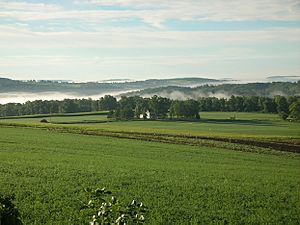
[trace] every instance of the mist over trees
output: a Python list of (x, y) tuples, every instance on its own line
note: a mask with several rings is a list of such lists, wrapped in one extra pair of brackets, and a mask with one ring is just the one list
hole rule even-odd
[(109, 111), (109, 116), (118, 119), (123, 119), (128, 120), (136, 118), (142, 118), (146, 119), (148, 114), (151, 119), (164, 119), (168, 118), (187, 119), (200, 119), (199, 112), (249, 112), (278, 113), (281, 118), (285, 119), (289, 118), (293, 120), (300, 120), (300, 96), (276, 96), (273, 98), (253, 96), (248, 96), (244, 97), (238, 96), (232, 96), (228, 99), (212, 97), (203, 97), (196, 100), (190, 99), (181, 101), (179, 100), (173, 100), (155, 95), (150, 98), (144, 98), (137, 96), (128, 97), (123, 96), (118, 100), (112, 96), (106, 95), (98, 100), (86, 99), (67, 99), (60, 101), (44, 101), (38, 100), (22, 104), (18, 103), (11, 103), (0, 105), (0, 117), (39, 114), (74, 113), (78, 112)]
[[(168, 98), (180, 100), (191, 99), (197, 99), (199, 96), (204, 97), (230, 97), (231, 95), (240, 96), (257, 96), (272, 97), (277, 95), (288, 96), (293, 96), (300, 95), (300, 81), (294, 82), (278, 82), (256, 83), (248, 83), (244, 84), (240, 83), (231, 83), (239, 81), (228, 81), (203, 78), (185, 78), (163, 79), (153, 79), (138, 81), (134, 81), (114, 82), (114, 80), (110, 81), (96, 82), (85, 82), (77, 83), (69, 81), (54, 81), (48, 80), (34, 81), (36, 80), (27, 81), (13, 80), (0, 77), (0, 93), (12, 93), (16, 92), (35, 93), (51, 92), (77, 96), (88, 96), (109, 93), (122, 93), (127, 96), (142, 96), (146, 97), (156, 95)], [(131, 93), (124, 94), (128, 91), (132, 91)]]
[(17, 80), (13, 80), (6, 78), (0, 78), (0, 92), (6, 92), (4, 93), (15, 92), (26, 92), (30, 93), (49, 92), (71, 93), (84, 94), (95, 94), (104, 93), (125, 91), (132, 90), (137, 90), (150, 88), (157, 87), (162, 87), (175, 85), (176, 86), (188, 86), (201, 85), (207, 83), (219, 83), (223, 81), (221, 80), (210, 79), (204, 78), (185, 78), (163, 79), (152, 79), (137, 81), (131, 81), (117, 82), (113, 80), (109, 81), (91, 82), (78, 82), (66, 81), (44, 80), (38, 80), (40, 81), (33, 80), (25, 81)]
[(273, 97), (277, 95), (286, 96), (300, 96), (300, 81), (292, 83), (288, 82), (257, 83), (235, 84), (230, 83), (214, 85), (205, 85), (194, 87), (185, 87), (175, 86), (161, 87), (146, 89), (126, 94), (128, 96), (133, 96), (137, 95), (146, 97), (156, 95), (169, 98), (176, 100), (193, 99), (197, 99), (200, 97), (207, 97), (230, 98), (231, 95), (240, 96), (250, 96)]

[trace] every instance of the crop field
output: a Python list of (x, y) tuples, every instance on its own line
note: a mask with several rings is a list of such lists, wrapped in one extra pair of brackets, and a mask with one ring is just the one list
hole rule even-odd
[[(18, 117), (7, 119), (1, 119), (0, 124), (25, 124), (35, 126), (51, 126), (56, 124), (65, 125), (69, 128), (77, 128), (89, 130), (97, 130), (125, 132), (136, 132), (164, 134), (187, 135), (213, 136), (218, 137), (233, 137), (263, 139), (272, 139), (276, 140), (281, 139), (291, 139), (295, 140), (300, 139), (300, 128), (299, 123), (292, 123), (288, 121), (283, 121), (279, 119), (278, 115), (274, 114), (254, 113), (217, 112), (202, 112), (200, 121), (171, 121), (167, 120), (159, 121), (145, 121), (141, 120), (137, 121), (119, 121), (107, 120), (106, 115), (88, 115), (84, 114), (80, 115), (48, 117), (29, 118)], [(47, 119), (51, 123), (47, 124), (41, 124), (40, 121), (43, 118)], [(236, 120), (231, 120), (228, 118), (236, 116)]]
[(30, 124), (34, 123), (38, 123), (43, 119), (45, 119), (52, 123), (77, 123), (105, 121), (107, 121), (107, 114), (106, 110), (101, 112), (95, 112), (89, 113), (91, 112), (81, 113), (74, 113), (58, 114), (48, 115), (50, 114), (45, 115), (41, 114), (36, 115), (20, 116), (15, 116), (7, 117), (4, 119), (0, 118), (0, 122), (7, 121), (14, 121), (14, 122)]
[(173, 224), (222, 223), (238, 221), (242, 223), (268, 223), (297, 224), (300, 220), (300, 159), (298, 155), (285, 153), (278, 155), (231, 151), (222, 149), (222, 146), (213, 148), (178, 145), (104, 137), (62, 133), (26, 128), (18, 128), (0, 128), (0, 193), (15, 193), (17, 201), (25, 224), (80, 224), (79, 211), (82, 197), (82, 189), (86, 187), (107, 187), (113, 191), (125, 201), (135, 198), (144, 202), (148, 207), (147, 224)]
[(38, 123), (43, 119), (45, 119), (50, 123), (96, 123), (102, 121), (107, 121), (107, 116), (105, 115), (78, 115), (74, 116), (67, 117), (63, 116), (57, 116), (53, 117), (49, 116), (33, 118), (21, 118), (23, 117), (18, 118), (14, 118), (2, 120), (0, 120), (0, 122), (2, 121), (9, 122), (7, 121), (13, 122), (29, 124)]
[[(16, 204), (20, 210), (24, 224), (84, 224), (88, 221), (80, 210), (86, 199), (83, 189), (88, 188), (106, 187), (122, 200), (129, 203), (133, 199), (144, 202), (148, 208), (146, 215), (146, 224), (224, 224), (228, 223), (253, 224), (300, 224), (300, 154), (275, 150), (247, 143), (243, 144), (209, 139), (188, 138), (183, 135), (195, 135), (211, 137), (224, 136), (230, 138), (249, 138), (253, 140), (276, 140), (281, 143), (287, 143), (287, 147), (294, 143), (293, 148), (299, 148), (300, 131), (299, 124), (278, 120), (277, 115), (256, 113), (236, 113), (236, 120), (228, 120), (235, 113), (201, 113), (201, 122), (191, 121), (108, 121), (105, 115), (86, 114), (51, 116), (40, 116), (28, 118), (21, 118), (0, 119), (0, 194), (16, 193)], [(50, 123), (41, 123), (40, 119), (47, 119)]]

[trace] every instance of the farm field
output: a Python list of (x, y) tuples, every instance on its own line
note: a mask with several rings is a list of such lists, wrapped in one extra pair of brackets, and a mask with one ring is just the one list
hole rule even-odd
[(16, 116), (12, 116), (1, 118), (0, 116), (0, 121), (16, 121), (19, 123), (29, 123), (27, 124), (34, 123), (39, 123), (42, 119), (46, 119), (50, 122), (56, 123), (65, 122), (88, 122), (107, 121), (107, 111), (101, 111), (99, 112), (89, 112), (73, 113), (55, 114), (49, 115), (51, 114), (38, 114), (34, 115)]
[[(300, 128), (299, 123), (293, 123), (280, 120), (277, 114), (230, 112), (201, 112), (201, 121), (171, 121), (167, 120), (161, 121), (111, 121), (107, 121), (106, 115), (87, 115), (85, 114), (73, 116), (51, 117), (26, 118), (18, 117), (7, 119), (1, 119), (0, 124), (24, 124), (29, 126), (58, 127), (66, 127), (70, 129), (75, 128), (87, 130), (94, 130), (118, 132), (135, 132), (163, 134), (184, 135), (195, 135), (202, 136), (223, 137), (246, 138), (263, 139), (284, 140), (300, 140)], [(39, 123), (42, 118), (46, 119), (52, 123), (46, 124)], [(236, 116), (236, 120), (229, 120), (231, 116)]]
[(300, 225), (300, 5), (300, 0), (276, 0), (232, 1), (216, 0), (212, 1), (192, 0), (187, 1), (95, 0), (0, 0), (0, 212), (0, 225)]
[[(214, 147), (159, 143), (140, 140), (133, 140), (109, 137), (55, 132), (57, 131), (17, 127), (0, 127), (0, 193), (16, 193), (16, 204), (20, 210), (24, 224), (83, 224), (80, 208), (84, 199), (83, 188), (107, 187), (123, 200), (128, 202), (134, 198), (145, 203), (149, 209), (146, 215), (146, 224), (207, 224), (212, 223), (221, 224), (228, 223), (255, 224), (300, 224), (300, 159), (298, 154), (291, 153), (271, 154), (267, 151), (261, 154), (224, 149), (222, 143), (217, 143)], [(274, 135), (270, 129), (270, 134)], [(140, 122), (131, 122), (135, 124)]]
[(40, 117), (34, 118), (36, 117), (31, 118), (27, 118), (19, 117), (8, 119), (4, 119), (0, 120), (1, 121), (10, 122), (8, 121), (13, 122), (29, 124), (40, 123), (41, 119), (46, 119), (51, 123), (78, 123), (83, 122), (81, 123), (88, 122), (92, 122), (107, 121), (107, 116), (105, 115), (74, 115), (76, 116), (71, 116), (67, 117), (65, 116), (61, 116), (49, 117), (51, 116)]

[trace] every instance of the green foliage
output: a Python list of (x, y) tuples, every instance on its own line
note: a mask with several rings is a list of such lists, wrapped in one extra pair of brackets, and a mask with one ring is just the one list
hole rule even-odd
[(169, 110), (169, 108), (171, 104), (171, 100), (167, 98), (162, 97), (155, 95), (150, 99), (149, 104), (149, 110), (151, 114), (151, 117), (155, 119), (158, 118), (166, 118)]
[(298, 121), (300, 121), (300, 99), (298, 99), (298, 100), (292, 103), (289, 108), (290, 113), (290, 117), (295, 120)]
[(274, 99), (277, 105), (277, 112), (279, 113), (283, 113), (287, 114), (289, 110), (289, 108), (288, 103), (286, 98), (282, 96), (275, 96), (275, 98)]
[(18, 210), (14, 204), (13, 201), (15, 199), (15, 195), (3, 196), (0, 195), (0, 225), (22, 225), (21, 219), (20, 218), (20, 214)]
[(62, 103), (60, 107), (61, 107), (61, 110), (59, 110), (63, 113), (68, 113), (79, 112), (79, 106), (80, 105), (76, 104), (75, 100), (69, 99), (65, 99)]
[(199, 105), (197, 101), (193, 100), (189, 99), (191, 100), (181, 101), (172, 101), (170, 108), (170, 117), (176, 116), (177, 118), (194, 119), (200, 119), (199, 112)]
[(281, 93), (285, 96), (295, 96), (299, 95), (300, 91), (300, 81), (292, 83), (290, 82), (283, 82), (261, 83), (233, 84), (207, 85), (202, 85), (197, 87), (189, 88), (191, 87), (166, 86), (162, 87), (145, 89), (137, 92), (133, 92), (132, 95), (149, 96), (156, 95), (160, 95), (166, 97), (172, 96), (172, 93), (180, 93), (181, 96), (185, 96), (188, 98), (198, 98), (199, 95), (203, 96), (210, 96), (215, 94), (216, 96), (220, 95), (224, 95), (231, 96), (231, 95), (238, 96), (249, 96), (272, 97), (277, 94), (273, 93)]
[(144, 98), (138, 97), (136, 101), (136, 105), (134, 110), (135, 114), (136, 119), (137, 118), (140, 118), (141, 113), (143, 115), (143, 119), (146, 119), (147, 117), (147, 116), (146, 112), (149, 111), (149, 100), (151, 99), (147, 98)]
[(171, 118), (175, 117), (189, 119), (198, 119), (199, 111), (221, 111), (254, 112), (277, 113), (279, 114), (280, 118), (286, 119), (289, 115), (289, 109), (291, 105), (299, 100), (299, 96), (290, 96), (286, 97), (280, 96), (276, 96), (272, 98), (252, 96), (245, 97), (237, 96), (232, 96), (228, 99), (220, 99), (213, 97), (200, 98), (196, 101), (191, 99), (183, 101), (173, 100), (155, 95), (151, 98), (144, 98), (137, 96), (130, 97), (122, 96), (120, 100), (118, 101), (112, 96), (107, 95), (99, 100), (83, 99), (66, 99), (62, 101), (43, 101), (39, 100), (22, 104), (11, 103), (4, 105), (0, 105), (0, 116), (6, 116), (4, 117), (31, 114), (47, 114), (68, 113), (89, 112), (99, 110), (108, 110), (114, 113), (110, 113), (109, 118), (114, 117), (123, 120), (131, 120), (135, 118), (140, 118), (140, 115), (144, 115), (149, 111), (151, 119), (164, 119), (170, 116)]
[(116, 109), (118, 104), (117, 103), (117, 99), (114, 97), (109, 95), (105, 95), (105, 96), (100, 98), (99, 103), (99, 108), (102, 110), (107, 110), (111, 111)]
[(230, 120), (236, 120), (236, 114), (234, 114), (234, 115), (229, 117)]
[(135, 99), (134, 97), (130, 97), (122, 96), (118, 103), (118, 107), (115, 113), (115, 117), (118, 119), (127, 119), (125, 120), (133, 119), (134, 117)]
[(114, 110), (113, 112), (112, 110), (108, 112), (107, 117), (108, 119), (113, 118), (114, 114)]
[(117, 224), (115, 225), (136, 224), (143, 224), (145, 220), (144, 215), (146, 208), (142, 202), (138, 203), (134, 199), (130, 204), (126, 205), (118, 200), (115, 196), (113, 196), (111, 191), (107, 191), (105, 188), (99, 189), (94, 190), (86, 189), (86, 191), (89, 195), (89, 201), (84, 207), (84, 209), (88, 209), (93, 213), (90, 217), (90, 224), (92, 225)]
[(277, 106), (274, 100), (269, 98), (265, 98), (261, 100), (262, 106), (263, 106), (263, 110), (262, 111), (266, 113), (275, 113), (277, 112), (277, 108), (276, 108)]
[(281, 111), (283, 112), (279, 112), (279, 117), (284, 120), (286, 120), (288, 117), (289, 116), (288, 113)]
[(39, 121), (42, 123), (49, 123), (47, 119), (43, 119)]

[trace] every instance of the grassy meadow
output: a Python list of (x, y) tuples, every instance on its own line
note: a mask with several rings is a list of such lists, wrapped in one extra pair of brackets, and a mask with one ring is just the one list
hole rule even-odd
[[(159, 134), (192, 135), (222, 137), (232, 137), (266, 139), (272, 139), (276, 140), (281, 139), (300, 139), (300, 128), (299, 123), (294, 123), (287, 121), (282, 121), (277, 114), (256, 113), (238, 112), (201, 112), (201, 121), (171, 121), (167, 120), (157, 121), (145, 121), (141, 120), (133, 121), (120, 121), (108, 120), (105, 114), (95, 115), (90, 115), (90, 113), (81, 113), (70, 116), (63, 115), (36, 117), (27, 118), (21, 117), (14, 117), (6, 119), (0, 119), (0, 124), (23, 124), (31, 126), (61, 127), (76, 128), (88, 130), (100, 130), (105, 131), (155, 133)], [(39, 123), (43, 118), (52, 123), (46, 124)], [(235, 116), (236, 120), (231, 120), (228, 118)]]
[[(81, 211), (82, 201), (87, 200), (82, 189), (89, 188), (106, 187), (122, 200), (129, 203), (134, 198), (147, 204), (146, 224), (300, 224), (300, 154), (279, 152), (275, 155), (273, 150), (254, 151), (264, 149), (259, 147), (244, 145), (243, 150), (233, 151), (237, 144), (210, 141), (210, 145), (204, 142), (194, 145), (156, 142), (91, 134), (87, 135), (71, 132), (74, 128), (88, 131), (115, 132), (143, 132), (151, 134), (187, 134), (213, 136), (244, 137), (262, 139), (266, 138), (299, 141), (300, 135), (299, 124), (278, 120), (277, 115), (254, 113), (237, 113), (234, 121), (228, 120), (235, 113), (201, 113), (201, 122), (177, 121), (129, 121), (107, 122), (106, 115), (88, 115), (84, 114), (68, 116), (64, 115), (51, 117), (51, 123), (39, 123), (44, 118), (50, 121), (50, 117), (0, 119), (0, 193), (16, 193), (16, 204), (20, 210), (24, 224), (84, 224), (85, 220)], [(65, 128), (64, 132), (49, 128)]]

